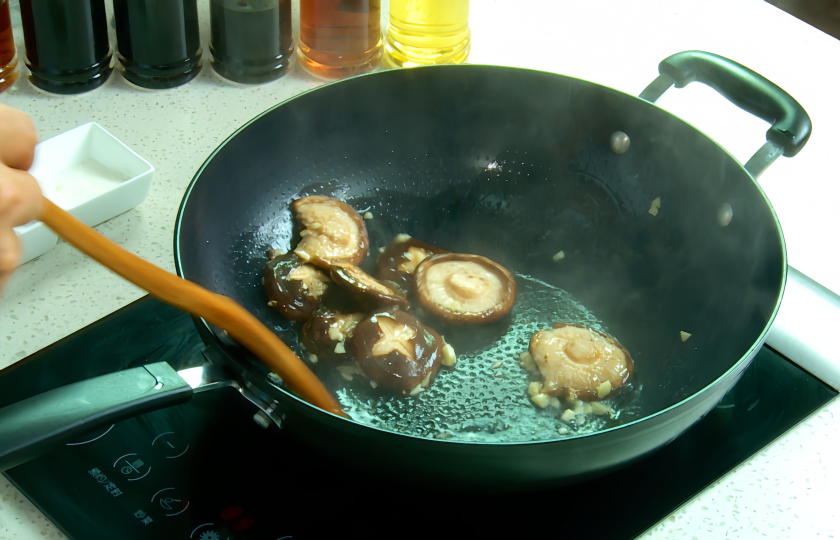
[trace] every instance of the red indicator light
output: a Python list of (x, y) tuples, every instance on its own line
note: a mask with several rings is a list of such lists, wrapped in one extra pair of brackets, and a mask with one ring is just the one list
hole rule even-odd
[(224, 521), (230, 521), (242, 515), (243, 511), (240, 506), (233, 506), (225, 508), (221, 513), (221, 516)]
[(247, 516), (242, 516), (238, 521), (233, 524), (233, 529), (236, 531), (242, 531), (250, 527), (254, 523), (253, 519)]

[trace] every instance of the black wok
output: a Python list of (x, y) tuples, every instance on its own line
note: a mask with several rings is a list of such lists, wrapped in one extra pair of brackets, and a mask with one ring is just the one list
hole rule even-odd
[[(484, 443), (430, 439), (412, 414), (436, 415), (453, 431), (505, 430), (503, 390), (470, 400), (463, 406), (399, 409), (402, 420), (393, 421), (393, 401), (383, 398), (367, 410), (386, 430), (327, 415), (275, 387), (259, 362), (212, 331), (204, 334), (226, 352), (230, 366), (280, 404), (286, 427), (308, 442), (340, 458), (381, 471), (447, 479), (459, 484), (515, 484), (577, 479), (625, 464), (669, 442), (707, 413), (736, 382), (760, 346), (779, 305), (787, 270), (782, 232), (772, 208), (754, 179), (778, 154), (796, 155), (811, 133), (809, 117), (789, 95), (742, 66), (716, 56), (697, 52), (675, 55), (659, 65), (662, 76), (639, 99), (590, 83), (548, 73), (482, 66), (449, 66), (377, 73), (316, 89), (267, 111), (227, 140), (201, 168), (184, 198), (175, 235), (179, 274), (237, 300), (296, 345), (290, 325), (267, 307), (258, 277), (268, 248), (295, 245), (287, 203), (303, 194), (331, 194), (376, 215), (368, 224), (373, 248), (384, 245), (401, 231), (449, 250), (484, 255), (512, 270), (566, 290), (628, 348), (637, 363), (634, 390), (625, 419), (611, 429), (583, 436), (556, 436), (549, 441)], [(697, 130), (651, 104), (671, 83), (681, 87), (694, 79), (709, 84), (738, 105), (773, 123), (766, 144), (746, 168)], [(458, 364), (488, 384), (485, 357)], [(611, 135), (618, 130), (630, 136), (629, 150), (621, 155), (610, 148)], [(445, 329), (459, 335), (467, 348), (478, 329)], [(657, 217), (648, 212), (654, 199), (662, 200)], [(552, 257), (561, 249), (566, 257), (559, 262)], [(684, 343), (679, 331), (693, 334)]]
[[(521, 293), (513, 318), (485, 328), (441, 328), (461, 356), (455, 371), (438, 376), (438, 397), (395, 397), (346, 385), (338, 392), (343, 402), (369, 418), (363, 423), (336, 417), (313, 407), (283, 389), (258, 360), (202, 320), (196, 325), (228, 371), (275, 409), (285, 429), (326, 454), (377, 473), (460, 486), (530, 487), (579, 481), (629, 463), (668, 443), (709, 412), (738, 380), (762, 344), (780, 304), (788, 268), (779, 220), (755, 179), (778, 155), (794, 156), (810, 137), (810, 119), (798, 103), (776, 86), (741, 65), (707, 53), (687, 51), (660, 63), (660, 75), (638, 98), (587, 82), (543, 72), (484, 66), (445, 66), (381, 72), (323, 86), (272, 108), (248, 123), (219, 147), (196, 174), (182, 202), (174, 237), (178, 274), (237, 301), (272, 327), (294, 349), (299, 346), (293, 326), (267, 307), (260, 279), (268, 248), (289, 248), (297, 241), (288, 210), (289, 201), (305, 194), (331, 194), (375, 215), (367, 224), (371, 248), (368, 267), (394, 234), (404, 232), (445, 249), (488, 256), (517, 274)], [(557, 320), (595, 324), (617, 338), (633, 356), (636, 368), (632, 387), (623, 394), (618, 418), (602, 423), (600, 431), (561, 432), (528, 402), (515, 356), (527, 348), (528, 333)], [(695, 128), (651, 104), (670, 86), (682, 87), (694, 80), (712, 86), (737, 105), (772, 123), (766, 142), (745, 167)], [(629, 150), (611, 146), (611, 134), (620, 131), (629, 135)], [(658, 197), (662, 206), (655, 217), (648, 210)], [(481, 351), (490, 342), (498, 344), (490, 356)], [(504, 361), (502, 377), (491, 360)], [(449, 407), (442, 392), (452, 392)], [(693, 334), (682, 342), (680, 331)]]

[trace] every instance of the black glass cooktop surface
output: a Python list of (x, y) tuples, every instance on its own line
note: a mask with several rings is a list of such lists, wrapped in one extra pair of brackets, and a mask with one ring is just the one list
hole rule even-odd
[[(409, 465), (403, 477), (382, 480), (368, 473), (336, 465), (295, 442), (273, 424), (265, 429), (252, 419), (258, 410), (232, 387), (220, 385), (196, 393), (190, 403), (136, 417), (96, 431), (41, 458), (7, 471), (6, 477), (69, 537), (77, 540), (122, 539), (180, 539), (211, 540), (349, 537), (379, 538), (441, 536), (495, 537), (514, 526), (518, 536), (531, 534), (620, 539), (635, 537), (665, 517), (694, 495), (835, 396), (836, 392), (765, 346), (741, 380), (714, 411), (679, 438), (650, 457), (620, 471), (578, 486), (537, 493), (470, 495), (429, 490), (424, 478), (412, 478)], [(0, 397), (0, 407), (72, 381), (146, 363), (166, 361), (178, 369), (202, 364), (202, 344), (188, 316), (146, 297), (0, 373), (6, 391)]]

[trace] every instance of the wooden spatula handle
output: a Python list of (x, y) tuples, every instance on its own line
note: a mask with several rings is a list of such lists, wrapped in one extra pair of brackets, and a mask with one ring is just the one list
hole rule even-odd
[(209, 291), (162, 269), (123, 249), (81, 222), (45, 198), (40, 220), (70, 244), (117, 274), (148, 292), (154, 297), (192, 315), (203, 318), (210, 323), (227, 331), (230, 336), (252, 352), (286, 383), (291, 390), (308, 402), (326, 411), (346, 417), (339, 404), (312, 371), (275, 335), (245, 309), (229, 298)]

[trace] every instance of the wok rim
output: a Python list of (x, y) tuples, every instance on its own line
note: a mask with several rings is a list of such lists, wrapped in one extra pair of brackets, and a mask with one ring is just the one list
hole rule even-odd
[[(197, 170), (186, 189), (176, 216), (174, 236), (174, 251), (176, 274), (184, 279), (180, 250), (181, 230), (185, 211), (193, 189), (199, 181), (203, 172), (215, 157), (228, 143), (254, 123), (277, 109), (309, 94), (338, 84), (410, 70), (450, 69), (455, 70), (483, 69), (504, 70), (549, 75), (597, 87), (608, 92), (636, 100), (666, 114), (702, 135), (738, 165), (752, 182), (770, 210), (779, 238), (781, 250), (782, 275), (778, 295), (772, 312), (766, 324), (754, 342), (731, 367), (709, 384), (678, 402), (654, 413), (621, 425), (589, 433), (546, 440), (528, 441), (508, 441), (492, 442), (449, 440), (403, 433), (366, 424), (325, 411), (305, 401), (288, 390), (272, 385), (275, 389), (313, 411), (360, 428), (373, 430), (389, 436), (405, 437), (429, 442), (477, 446), (505, 447), (559, 443), (565, 441), (578, 440), (628, 429), (681, 408), (709, 391), (738, 371), (745, 362), (751, 361), (764, 344), (768, 333), (780, 309), (785, 290), (788, 273), (788, 260), (785, 240), (781, 224), (771, 202), (757, 181), (729, 151), (708, 135), (688, 122), (651, 102), (634, 95), (590, 81), (556, 73), (526, 68), (480, 64), (449, 64), (406, 68), (393, 68), (375, 71), (327, 83), (306, 90), (272, 106), (252, 118), (238, 128), (217, 146)], [(224, 345), (204, 318), (197, 318), (212, 337), (216, 346)], [(241, 360), (233, 359), (241, 365)]]

